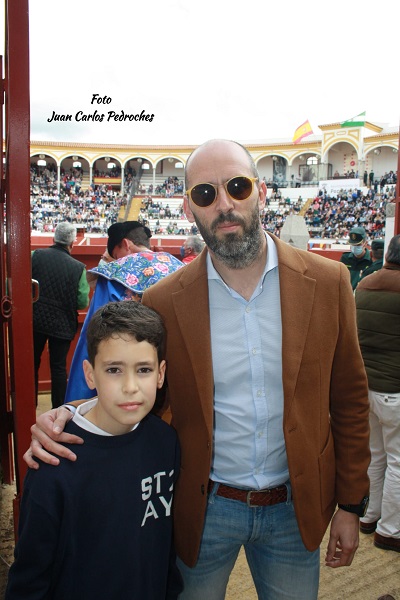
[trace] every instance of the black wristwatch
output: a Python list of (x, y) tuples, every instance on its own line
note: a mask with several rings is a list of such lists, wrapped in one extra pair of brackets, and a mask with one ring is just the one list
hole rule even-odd
[(338, 504), (339, 508), (348, 512), (355, 514), (359, 517), (361, 517), (365, 516), (368, 507), (369, 501), (369, 496), (365, 496), (360, 503), (355, 505), (351, 504)]

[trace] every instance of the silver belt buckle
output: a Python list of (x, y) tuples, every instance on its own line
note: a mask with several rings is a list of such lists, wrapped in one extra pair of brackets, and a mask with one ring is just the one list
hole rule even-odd
[(270, 491), (267, 489), (265, 490), (252, 490), (248, 491), (246, 501), (248, 507), (257, 507), (260, 505), (256, 504), (252, 504), (251, 497), (252, 494), (255, 493), (264, 492), (262, 493), (267, 493)]

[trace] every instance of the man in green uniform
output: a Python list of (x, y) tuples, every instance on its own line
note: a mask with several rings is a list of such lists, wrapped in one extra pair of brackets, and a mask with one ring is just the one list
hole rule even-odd
[(383, 267), (384, 239), (378, 239), (371, 242), (371, 250), (370, 255), (371, 253), (372, 264), (364, 270), (361, 276), (360, 280), (364, 279), (367, 276), (379, 270)]
[(372, 264), (370, 253), (367, 247), (367, 238), (365, 229), (362, 227), (354, 227), (350, 232), (350, 252), (343, 253), (340, 262), (346, 265), (349, 270), (350, 277), (353, 290), (356, 288), (365, 269)]

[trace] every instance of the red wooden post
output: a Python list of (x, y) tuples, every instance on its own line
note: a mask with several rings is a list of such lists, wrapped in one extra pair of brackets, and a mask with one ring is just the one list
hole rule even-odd
[(23, 479), (27, 469), (22, 457), (30, 442), (30, 427), (36, 418), (33, 355), (32, 299), (31, 278), (30, 239), (30, 108), (29, 85), (29, 33), (28, 0), (6, 0), (6, 36), (5, 81), (6, 169), (5, 180), (6, 232), (6, 292), (9, 299), (10, 312), (8, 320), (9, 392), (13, 422), (15, 467), (17, 494), (21, 494)]

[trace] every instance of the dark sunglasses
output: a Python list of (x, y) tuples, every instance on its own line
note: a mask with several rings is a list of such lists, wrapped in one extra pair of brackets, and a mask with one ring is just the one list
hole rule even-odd
[[(259, 178), (250, 178), (246, 176), (236, 176), (227, 181), (223, 185), (227, 193), (232, 199), (241, 201), (249, 198), (253, 191), (254, 184)], [(216, 199), (218, 194), (218, 186), (210, 183), (200, 183), (187, 190), (186, 189), (186, 194), (197, 207), (207, 207), (212, 205)]]

